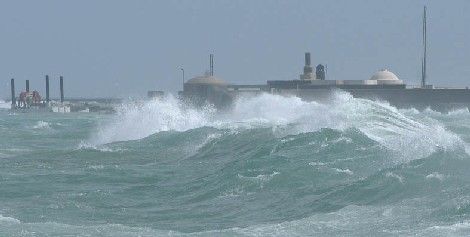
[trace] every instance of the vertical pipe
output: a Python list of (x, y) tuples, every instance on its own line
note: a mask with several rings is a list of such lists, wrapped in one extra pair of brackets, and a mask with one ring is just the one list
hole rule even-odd
[(11, 82), (11, 98), (12, 108), (16, 108), (16, 103), (15, 88), (14, 80), (12, 77)]
[(60, 76), (60, 89), (61, 103), (64, 102), (64, 96), (63, 81), (63, 76)]
[(45, 76), (46, 82), (46, 102), (48, 103), (50, 101), (49, 92), (49, 76), (47, 75)]
[(26, 80), (26, 92), (29, 92), (30, 91), (29, 86), (29, 80)]
[(213, 62), (213, 54), (210, 54), (210, 75), (213, 76), (214, 75)]
[(182, 71), (182, 75), (183, 89), (184, 87), (185, 79), (185, 75), (184, 68), (180, 68), (180, 70)]
[(310, 66), (311, 65), (311, 61), (310, 54), (311, 53), (307, 52), (305, 54), (305, 66)]

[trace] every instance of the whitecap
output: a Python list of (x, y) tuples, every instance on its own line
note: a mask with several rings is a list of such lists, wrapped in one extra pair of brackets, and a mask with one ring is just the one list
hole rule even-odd
[(404, 179), (403, 177), (392, 172), (388, 172), (384, 175), (387, 177), (393, 178), (397, 179), (400, 183), (404, 183)]
[(20, 222), (19, 220), (12, 217), (8, 217), (6, 216), (0, 215), (0, 222), (5, 222), (19, 224)]
[(436, 179), (440, 181), (444, 181), (442, 180), (446, 177), (445, 176), (437, 172), (434, 172), (426, 176), (426, 179)]
[(123, 149), (117, 148), (111, 148), (105, 145), (99, 145), (91, 144), (87, 142), (83, 141), (81, 141), (78, 145), (76, 149), (79, 150), (94, 150), (102, 152), (119, 152), (123, 151)]
[(91, 165), (87, 167), (90, 169), (96, 170), (100, 170), (104, 169), (104, 165)]
[(50, 123), (46, 122), (41, 120), (42, 121), (38, 121), (33, 127), (35, 129), (49, 129), (50, 127)]
[(351, 170), (347, 169), (332, 168), (335, 172), (339, 173), (343, 173), (348, 175), (352, 175), (354, 174)]

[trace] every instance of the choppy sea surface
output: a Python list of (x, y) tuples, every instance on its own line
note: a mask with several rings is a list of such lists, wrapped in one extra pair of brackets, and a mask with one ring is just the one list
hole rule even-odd
[(209, 107), (198, 110), (181, 105), (173, 98), (144, 102), (128, 102), (118, 107), (118, 113), (113, 115), (85, 113), (58, 114), (50, 113), (13, 113), (5, 108), (0, 109), (0, 236), (411, 236), (470, 236), (470, 111), (460, 110), (443, 113), (430, 110), (398, 109), (386, 103), (353, 98), (347, 93), (336, 93), (329, 103), (304, 102), (297, 98), (268, 95), (240, 99), (229, 112), (217, 113)]

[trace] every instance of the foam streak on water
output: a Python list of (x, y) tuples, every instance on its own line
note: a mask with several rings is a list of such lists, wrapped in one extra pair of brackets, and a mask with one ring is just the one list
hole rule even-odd
[(342, 236), (346, 235), (361, 236), (405, 235), (428, 236), (468, 236), (470, 219), (470, 159), (466, 151), (470, 140), (470, 113), (466, 109), (444, 114), (430, 110), (398, 109), (386, 103), (352, 98), (348, 93), (336, 92), (328, 103), (302, 101), (298, 98), (266, 94), (253, 97), (239, 98), (230, 110), (220, 113), (209, 107), (198, 109), (187, 107), (171, 96), (162, 100), (129, 102), (119, 106), (115, 115), (84, 114), (9, 114), (7, 110), (0, 112), (0, 236)]

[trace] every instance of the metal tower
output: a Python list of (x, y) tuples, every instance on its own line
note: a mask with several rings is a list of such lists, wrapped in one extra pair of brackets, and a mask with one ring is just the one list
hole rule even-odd
[(422, 68), (422, 73), (421, 84), (421, 88), (425, 88), (426, 86), (426, 69), (427, 45), (427, 38), (426, 19), (426, 6), (424, 6), (423, 19), (423, 37), (423, 49)]

